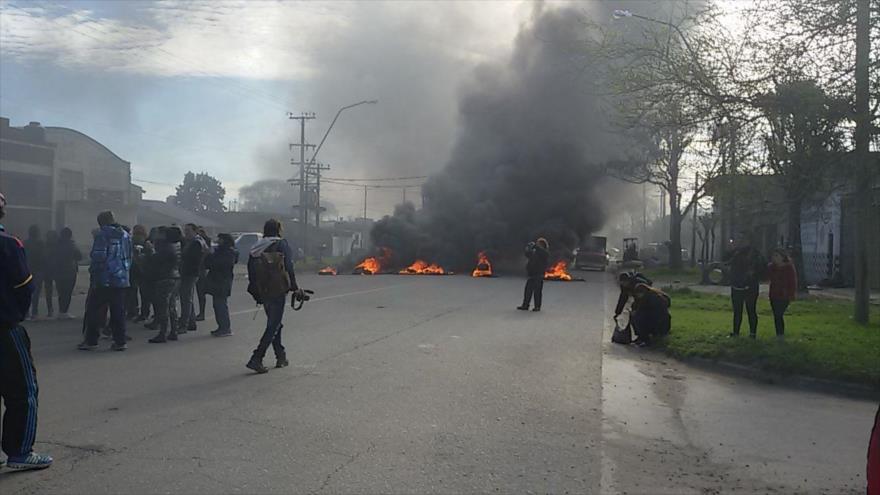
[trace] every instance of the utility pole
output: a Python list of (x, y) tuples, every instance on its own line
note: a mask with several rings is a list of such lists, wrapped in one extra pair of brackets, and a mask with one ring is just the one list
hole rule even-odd
[(314, 175), (316, 179), (315, 184), (315, 224), (316, 228), (320, 228), (320, 216), (321, 212), (320, 199), (321, 177), (321, 172), (331, 169), (329, 165), (318, 163), (310, 163), (308, 168), (307, 175), (310, 174)]
[(364, 221), (366, 224), (367, 214), (367, 196), (368, 186), (364, 185), (364, 204), (363, 215)]
[(642, 185), (643, 216), (642, 221), (642, 238), (646, 240), (647, 232), (647, 202), (646, 187), (646, 183), (643, 182)]
[(403, 187), (402, 190), (402, 204), (405, 204), (406, 202), (406, 187)]
[(307, 190), (308, 178), (307, 163), (305, 157), (305, 152), (306, 148), (313, 148), (316, 146), (305, 143), (305, 127), (306, 121), (315, 119), (315, 114), (312, 112), (304, 112), (299, 116), (295, 116), (291, 113), (288, 113), (288, 118), (292, 120), (300, 120), (300, 143), (290, 143), (290, 148), (299, 147), (299, 161), (295, 162), (291, 159), (291, 164), (299, 166), (299, 178), (291, 181), (292, 185), (299, 185), (300, 190), (299, 197), (299, 219), (301, 231), (301, 241), (304, 254), (308, 254), (308, 205)]
[(692, 237), (690, 257), (690, 267), (692, 268), (696, 266), (696, 247), (697, 227), (698, 213), (697, 215), (698, 205), (698, 199), (697, 199), (699, 187), (699, 174), (697, 173), (694, 180), (694, 193), (693, 206)]
[(869, 321), (870, 278), (868, 254), (868, 239), (872, 221), (870, 212), (871, 208), (871, 188), (873, 184), (873, 175), (877, 170), (871, 170), (869, 148), (871, 118), (869, 107), (869, 62), (870, 40), (870, 0), (858, 0), (857, 5), (856, 32), (856, 64), (855, 68), (856, 90), (855, 100), (856, 112), (855, 149), (856, 166), (855, 201), (856, 217), (854, 265), (855, 275), (855, 291), (854, 318), (857, 322), (867, 325)]

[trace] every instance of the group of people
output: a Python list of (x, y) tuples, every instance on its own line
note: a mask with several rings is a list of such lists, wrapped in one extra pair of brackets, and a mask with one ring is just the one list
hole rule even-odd
[[(100, 329), (107, 326), (107, 313), (113, 341), (111, 349), (121, 352), (127, 348), (126, 319), (145, 321), (152, 310), (154, 319), (147, 325), (159, 331), (149, 342), (162, 343), (176, 339), (179, 334), (196, 329), (196, 321), (204, 319), (204, 301), (196, 315), (194, 301), (200, 291), (212, 296), (218, 327), (211, 335), (223, 336), (232, 335), (228, 306), (238, 255), (231, 234), (219, 234), (215, 243), (196, 225), (188, 224), (182, 229), (175, 225), (154, 228), (148, 234), (142, 225), (129, 229), (117, 223), (111, 211), (99, 213), (89, 260), (90, 283), (84, 318), (84, 341), (77, 347), (82, 350), (97, 349)], [(37, 227), (31, 227), (26, 244), (6, 233), (0, 224), (0, 389), (0, 397), (6, 409), (2, 423), (2, 448), (9, 468), (23, 470), (48, 468), (53, 462), (51, 456), (33, 452), (37, 421), (38, 389), (29, 336), (22, 322), (36, 317), (40, 289), (46, 296), (48, 315), (53, 316), (52, 287), (58, 285), (60, 317), (69, 318), (68, 310), (82, 254), (76, 249), (70, 229), (63, 229), (60, 236), (47, 235), (43, 240)], [(289, 366), (281, 336), (282, 323), (287, 294), (293, 292), (292, 302), (306, 299), (304, 292), (297, 286), (290, 246), (282, 236), (282, 227), (279, 221), (270, 218), (264, 225), (264, 237), (248, 254), (248, 291), (257, 303), (263, 305), (267, 318), (266, 328), (246, 367), (260, 374), (269, 372), (262, 362), (269, 347), (273, 347), (277, 369)], [(5, 215), (6, 199), (0, 192), (0, 220)]]

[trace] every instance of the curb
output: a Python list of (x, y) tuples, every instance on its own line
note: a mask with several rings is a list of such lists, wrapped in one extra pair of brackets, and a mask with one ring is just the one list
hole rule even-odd
[(665, 352), (665, 354), (683, 363), (706, 370), (726, 373), (740, 376), (764, 383), (784, 386), (797, 389), (813, 391), (859, 399), (880, 400), (880, 388), (861, 384), (810, 377), (802, 375), (785, 375), (748, 366), (725, 361), (717, 361), (701, 357), (679, 358)]

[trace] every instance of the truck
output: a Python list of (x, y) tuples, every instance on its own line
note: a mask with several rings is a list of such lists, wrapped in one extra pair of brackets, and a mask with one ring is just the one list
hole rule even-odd
[(584, 240), (578, 249), (575, 258), (575, 269), (593, 269), (605, 271), (608, 265), (607, 238), (602, 236), (591, 236)]

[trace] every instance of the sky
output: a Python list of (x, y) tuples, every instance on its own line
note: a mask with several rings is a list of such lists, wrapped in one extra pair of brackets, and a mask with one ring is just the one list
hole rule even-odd
[[(288, 119), (287, 113), (315, 112), (317, 118), (307, 125), (307, 141), (317, 144), (339, 107), (358, 101), (376, 99), (379, 103), (355, 108), (343, 113), (321, 150), (319, 160), (332, 166), (328, 178), (372, 178), (428, 175), (443, 168), (455, 141), (460, 91), (481, 63), (506, 60), (517, 32), (536, 6), (531, 2), (405, 2), (147, 1), (51, 1), (1, 0), (0, 5), (0, 114), (17, 127), (37, 120), (45, 126), (71, 127), (91, 136), (131, 163), (133, 181), (146, 189), (146, 199), (165, 199), (188, 170), (209, 172), (225, 183), (228, 199), (236, 199), (238, 188), (260, 179), (292, 177), (288, 144), (299, 139), (298, 123)], [(323, 190), (323, 198), (333, 203), (341, 216), (362, 216), (363, 190), (330, 183)], [(390, 213), (403, 194), (400, 189), (369, 191), (367, 216), (375, 218)], [(407, 190), (408, 198), (418, 198), (418, 188)]]

